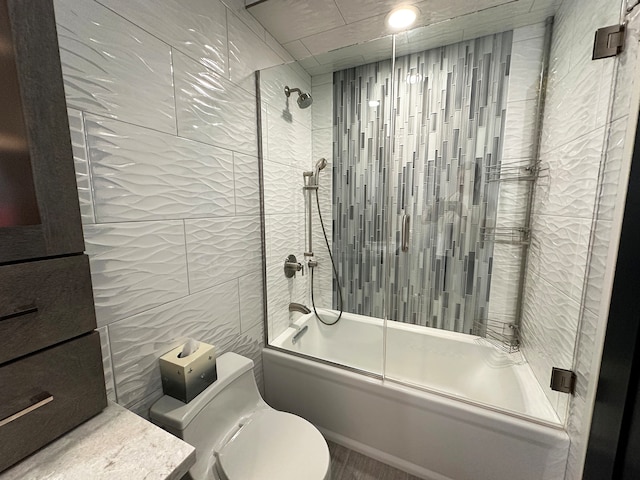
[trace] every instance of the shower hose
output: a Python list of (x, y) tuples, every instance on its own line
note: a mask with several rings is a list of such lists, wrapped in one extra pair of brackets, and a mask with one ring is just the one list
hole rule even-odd
[(334, 277), (336, 281), (339, 301), (339, 314), (335, 321), (329, 322), (323, 320), (317, 312), (314, 297), (314, 268), (311, 268), (311, 299), (312, 305), (315, 315), (320, 322), (326, 325), (336, 325), (341, 318), (343, 313), (343, 298), (337, 270), (329, 243), (321, 212), (319, 198), (317, 189), (316, 188), (315, 193), (319, 219), (322, 229), (325, 242), (331, 263)]

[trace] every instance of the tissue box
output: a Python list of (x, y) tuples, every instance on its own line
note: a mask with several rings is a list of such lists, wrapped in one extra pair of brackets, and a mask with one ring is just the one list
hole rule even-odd
[(184, 345), (179, 346), (162, 356), (159, 361), (163, 388), (164, 393), (184, 402), (188, 403), (217, 379), (216, 362), (213, 346), (201, 342), (198, 349), (192, 354), (182, 358), (177, 357), (182, 352)]

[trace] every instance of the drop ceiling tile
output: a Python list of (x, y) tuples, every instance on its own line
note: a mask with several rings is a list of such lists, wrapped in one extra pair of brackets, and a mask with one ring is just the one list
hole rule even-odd
[(295, 0), (271, 0), (250, 7), (249, 12), (260, 21), (265, 28), (270, 33), (282, 44), (346, 24), (333, 0), (315, 0), (311, 2)]
[(385, 23), (385, 15), (380, 15), (353, 23), (337, 27), (337, 28), (312, 35), (302, 39), (303, 43), (313, 55), (330, 51), (335, 49), (368, 41), (391, 33)]
[(478, 0), (423, 0), (416, 4), (417, 8), (421, 11), (416, 23), (419, 25), (428, 25), (437, 22), (447, 20), (478, 11), (480, 9)]
[(321, 65), (315, 57), (311, 56), (299, 61), (300, 62), (296, 62), (311, 75), (313, 75), (309, 69), (314, 67), (318, 67)]
[(288, 62), (292, 62), (296, 59), (269, 33), (266, 33), (266, 43), (283, 61)]
[[(381, 50), (377, 49), (374, 42), (391, 33), (385, 25), (386, 13), (399, 3), (414, 4), (421, 12), (417, 25), (413, 30), (397, 34), (397, 54), (405, 54), (415, 52), (540, 22), (556, 11), (562, 0), (410, 0), (403, 2), (396, 0), (334, 0), (344, 21), (336, 25), (327, 19), (325, 9), (335, 15), (331, 2), (310, 0), (270, 0), (248, 9), (287, 50), (309, 74), (327, 73), (332, 65), (356, 66), (345, 64), (346, 59), (351, 58), (355, 61), (374, 62), (390, 56), (386, 44), (380, 42)], [(306, 25), (306, 17), (315, 20), (321, 17), (325, 20), (322, 26), (317, 22), (309, 29)], [(284, 33), (270, 28), (271, 23), (278, 28), (288, 30)], [(298, 29), (295, 35), (289, 33), (292, 28)], [(283, 40), (283, 35), (290, 40)]]
[(392, 41), (391, 37), (386, 37), (376, 41), (368, 42), (365, 44), (342, 48), (314, 56), (321, 65), (332, 64), (342, 64), (350, 59), (361, 61), (363, 57), (372, 58), (370, 57), (381, 58), (391, 58), (392, 54)]
[(419, 0), (411, 0), (407, 1), (399, 0), (380, 0), (376, 1), (368, 0), (334, 0), (347, 23), (352, 23), (369, 17), (383, 14), (385, 15), (396, 7), (402, 5), (418, 4)]
[(297, 60), (301, 60), (311, 56), (311, 52), (308, 50), (300, 40), (295, 40), (285, 44), (282, 46)]

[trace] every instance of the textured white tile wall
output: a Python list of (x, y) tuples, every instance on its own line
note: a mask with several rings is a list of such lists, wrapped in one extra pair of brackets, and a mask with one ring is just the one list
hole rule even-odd
[[(312, 120), (312, 150), (314, 163), (324, 157), (328, 162), (326, 168), (321, 172), (320, 185), (318, 192), (326, 232), (329, 243), (333, 247), (332, 235), (333, 231), (333, 81), (333, 74), (325, 74), (312, 77), (312, 93), (314, 100)], [(333, 271), (314, 200), (313, 230), (314, 236), (313, 240), (314, 250), (318, 264), (314, 272), (314, 299), (317, 307), (328, 308), (340, 307), (333, 300)]]
[[(611, 83), (603, 80), (603, 73), (614, 60), (608, 59), (596, 62), (591, 60), (590, 37), (597, 26), (603, 23), (613, 23), (618, 13), (618, 2), (611, 0), (606, 2), (589, 1), (589, 6), (568, 1), (564, 2), (557, 16), (554, 28), (542, 134), (540, 159), (544, 172), (536, 187), (532, 232), (532, 238), (525, 289), (525, 309), (522, 327), (523, 351), (552, 403), (558, 407), (558, 414), (562, 422), (566, 421), (568, 396), (552, 392), (549, 386), (550, 367), (571, 368), (580, 313), (579, 305), (582, 295), (591, 225), (595, 207), (598, 179), (603, 149), (605, 122), (600, 114), (599, 90), (609, 90)], [(585, 11), (592, 8), (598, 11), (598, 16), (587, 15)], [(555, 307), (546, 315), (540, 314), (548, 307)], [(564, 341), (556, 342), (556, 334)]]
[[(502, 166), (510, 171), (522, 175), (527, 174), (523, 169), (513, 170), (514, 166), (530, 164), (533, 160), (537, 113), (537, 99), (539, 88), (539, 77), (542, 66), (542, 57), (545, 29), (544, 22), (514, 29), (511, 60), (502, 155)], [(510, 323), (516, 320), (522, 259), (525, 251), (520, 247), (502, 244), (495, 244), (494, 249), (488, 317), (496, 321)], [(496, 219), (496, 228), (514, 228), (526, 226), (526, 207), (531, 186), (527, 181), (506, 181), (499, 184), (498, 213)]]
[[(269, 340), (273, 340), (285, 330), (291, 321), (301, 314), (294, 312), (289, 314), (288, 305), (292, 302), (308, 304), (309, 296), (309, 274), (304, 257), (305, 245), (305, 196), (303, 192), (303, 172), (311, 169), (312, 157), (312, 136), (311, 132), (312, 112), (316, 105), (316, 99), (310, 108), (300, 109), (296, 103), (297, 93), (292, 93), (288, 99), (284, 92), (284, 87), (299, 88), (306, 93), (311, 92), (311, 77), (294, 64), (288, 64), (261, 71), (262, 128), (264, 196), (267, 260), (267, 308)], [(284, 262), (289, 254), (295, 255), (298, 262), (305, 264), (304, 276), (300, 271), (294, 278), (286, 279), (284, 273)]]
[(166, 352), (183, 342), (190, 336), (222, 348), (232, 343), (240, 333), (238, 279), (220, 285), (149, 310), (109, 326), (109, 332), (118, 402), (126, 406), (130, 406), (155, 391), (161, 389), (160, 372), (158, 366), (158, 352)]
[(108, 395), (145, 417), (151, 404), (161, 395), (157, 358), (189, 336), (254, 358), (258, 383), (262, 385), (260, 349), (263, 344), (263, 311), (256, 116), (254, 70), (279, 64), (290, 57), (235, 0), (170, 0), (129, 2), (122, 0), (55, 0), (56, 17), (87, 251), (90, 257)]
[(85, 118), (97, 222), (137, 221), (233, 215), (235, 212), (232, 151), (149, 129), (87, 114)]
[(68, 109), (69, 126), (74, 158), (74, 162), (81, 215), (83, 223), (95, 223), (95, 218), (93, 198), (93, 193), (91, 183), (88, 150), (87, 152), (85, 128), (83, 112), (73, 109)]
[[(616, 59), (591, 60), (592, 39), (595, 28), (619, 22), (619, 0), (577, 2), (565, 0), (555, 18), (541, 142), (541, 160), (544, 171), (536, 186), (531, 244), (525, 288), (525, 299), (522, 329), (522, 351), (571, 436), (571, 446), (566, 479), (581, 479), (593, 397), (597, 380), (597, 367), (592, 358), (597, 357), (599, 320), (608, 291), (603, 279), (605, 271), (610, 268), (609, 240), (612, 235), (611, 222), (615, 200), (620, 196), (621, 186), (615, 183), (620, 177), (620, 161), (616, 159), (627, 121), (611, 122), (620, 115), (608, 113)], [(575, 369), (578, 375), (576, 394), (572, 397), (551, 391), (548, 386), (551, 366)], [(619, 82), (615, 98), (625, 98), (627, 111), (631, 76), (627, 74), (627, 82)]]
[(245, 120), (248, 118), (254, 118), (256, 114), (255, 87), (251, 83), (245, 84), (246, 90), (241, 88), (199, 63), (192, 60), (179, 52), (173, 51), (173, 61), (176, 95), (176, 109), (179, 135), (206, 143), (221, 146), (234, 146), (234, 150), (255, 156), (257, 155), (256, 125)]
[[(609, 67), (605, 65), (603, 79), (604, 85), (614, 85), (614, 90), (610, 100), (605, 136), (604, 153), (598, 185), (597, 214), (591, 230), (585, 286), (583, 296), (583, 309), (574, 365), (577, 376), (576, 393), (571, 399), (567, 427), (571, 440), (566, 478), (572, 480), (581, 478), (594, 403), (608, 313), (620, 232), (632, 153), (635, 137), (637, 113), (640, 101), (640, 12), (637, 10), (627, 18), (627, 38), (625, 50), (615, 61), (614, 75), (608, 76)], [(581, 18), (593, 19), (593, 12), (581, 12)], [(601, 100), (599, 108), (604, 109)]]
[(67, 103), (69, 107), (170, 133), (175, 133), (175, 108), (169, 46), (155, 37), (94, 1), (78, 2), (71, 0), (56, 0), (54, 4)]
[(184, 228), (183, 221), (165, 221), (163, 222), (136, 222), (93, 224), (84, 226), (86, 250), (90, 260), (97, 319), (99, 326), (111, 324), (153, 307), (187, 295), (189, 291), (188, 286)]

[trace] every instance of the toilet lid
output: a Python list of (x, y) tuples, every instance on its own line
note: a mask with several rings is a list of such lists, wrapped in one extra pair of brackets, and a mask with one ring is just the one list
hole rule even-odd
[(254, 416), (217, 454), (219, 467), (229, 480), (298, 480), (302, 479), (315, 480), (322, 480), (326, 478), (331, 463), (326, 442), (318, 430), (311, 424), (302, 418), (288, 413), (276, 411), (266, 411)]

